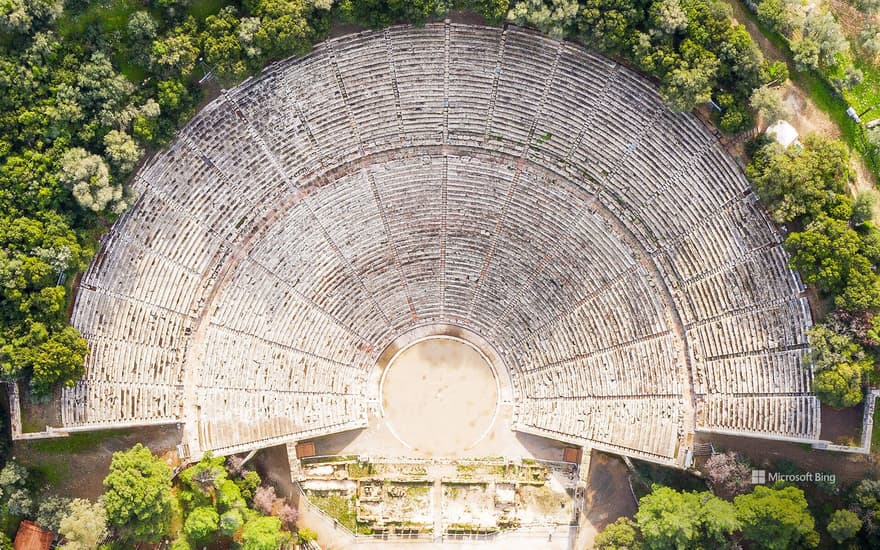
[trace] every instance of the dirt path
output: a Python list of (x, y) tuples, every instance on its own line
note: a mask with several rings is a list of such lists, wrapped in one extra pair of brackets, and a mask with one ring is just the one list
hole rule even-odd
[(580, 549), (591, 548), (596, 535), (608, 524), (623, 516), (632, 517), (638, 509), (636, 501), (630, 489), (628, 471), (623, 461), (618, 457), (595, 451), (591, 455), (589, 479), (585, 493), (584, 510), (575, 548)]

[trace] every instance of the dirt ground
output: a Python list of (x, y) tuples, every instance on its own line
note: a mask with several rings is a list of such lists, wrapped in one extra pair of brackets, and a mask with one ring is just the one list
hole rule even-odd
[(826, 440), (841, 444), (854, 444), (858, 447), (861, 434), (864, 406), (864, 403), (856, 406), (840, 410), (836, 410), (828, 406), (823, 404), (821, 408), (821, 430), (820, 439)]
[(589, 479), (586, 490), (584, 508), (581, 518), (581, 523), (575, 548), (580, 549), (591, 548), (595, 537), (606, 525), (623, 516), (633, 516), (637, 510), (637, 502), (631, 491), (629, 481), (629, 473), (622, 459), (594, 450), (591, 457)]
[(256, 453), (252, 460), (246, 467), (252, 468), (257, 471), (261, 478), (275, 487), (277, 495), (284, 497), (298, 497), (298, 493), (295, 489), (291, 480), (290, 467), (286, 446), (282, 445), (262, 449)]
[(792, 462), (805, 472), (830, 472), (836, 474), (837, 478), (846, 482), (856, 482), (871, 474), (880, 473), (876, 455), (867, 456), (847, 453), (840, 453), (811, 449), (808, 445), (715, 434), (698, 434), (697, 443), (712, 443), (717, 450), (733, 450), (747, 457), (754, 465), (772, 469), (775, 462), (786, 461)]
[(81, 433), (69, 437), (43, 440), (18, 441), (14, 443), (13, 458), (34, 469), (54, 486), (53, 491), (58, 494), (73, 497), (95, 499), (103, 493), (102, 484), (114, 452), (128, 449), (137, 443), (141, 443), (150, 448), (154, 453), (162, 455), (174, 450), (182, 437), (175, 425), (170, 426), (135, 428), (137, 429)]
[(383, 410), (387, 423), (394, 434), (409, 447), (428, 456), (455, 456), (463, 449), (470, 449), (483, 437), (494, 421), (498, 399), (497, 383), (491, 367), (476, 349), (460, 340), (443, 337), (425, 340), (407, 348), (398, 354), (386, 372), (382, 387)]

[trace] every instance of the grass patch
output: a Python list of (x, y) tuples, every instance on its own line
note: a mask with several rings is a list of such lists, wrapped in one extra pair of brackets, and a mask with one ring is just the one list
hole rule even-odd
[(96, 29), (103, 35), (118, 32), (124, 32), (131, 14), (138, 10), (138, 3), (133, 0), (102, 0), (89, 3), (88, 7), (79, 13), (66, 12), (57, 22), (58, 31), (64, 39), (77, 39), (88, 32), (92, 33)]
[(357, 528), (355, 505), (355, 497), (346, 497), (339, 495), (332, 495), (320, 496), (315, 495), (307, 497), (313, 504), (326, 513), (352, 532), (356, 532)]
[(101, 444), (104, 440), (124, 434), (124, 430), (107, 430), (109, 431), (91, 432), (84, 432), (72, 434), (68, 437), (26, 441), (22, 441), (21, 444), (25, 445), (34, 451), (49, 454), (73, 454), (91, 450)]
[(417, 485), (415, 486), (411, 486), (407, 488), (407, 496), (415, 498), (428, 496), (430, 492), (430, 487), (425, 485)]
[(228, 3), (224, 0), (191, 0), (187, 11), (189, 15), (191, 15), (197, 19), (204, 19), (209, 16), (217, 13)]
[(35, 465), (29, 465), (28, 468), (38, 481), (39, 485), (46, 485), (57, 486), (63, 481), (70, 478), (69, 464), (66, 461), (60, 460), (49, 463), (42, 463)]
[(352, 463), (347, 465), (347, 473), (349, 478), (354, 479), (359, 479), (369, 477), (372, 473), (372, 468), (370, 464)]
[[(860, 113), (866, 109), (880, 104), (880, 69), (872, 64), (861, 58), (855, 58), (854, 63), (855, 67), (861, 70), (864, 78), (860, 84), (847, 91), (845, 95), (850, 104)], [(874, 112), (872, 117), (870, 112), (866, 114), (866, 119), (876, 118), (880, 112)]]

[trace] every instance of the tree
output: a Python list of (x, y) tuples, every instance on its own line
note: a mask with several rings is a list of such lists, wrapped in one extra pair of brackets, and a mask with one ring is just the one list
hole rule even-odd
[(656, 549), (706, 547), (713, 547), (726, 543), (730, 534), (739, 529), (740, 524), (735, 515), (733, 505), (714, 496), (707, 492), (678, 492), (671, 488), (654, 485), (651, 492), (640, 500), (636, 520), (644, 541), (644, 549)]
[(293, 54), (303, 54), (311, 48), (311, 41), (314, 37), (314, 32), (309, 23), (308, 16), (310, 12), (310, 5), (304, 0), (246, 0), (244, 3), (250, 14), (260, 19), (260, 27), (255, 33), (254, 37), (256, 45), (269, 57), (281, 57)]
[(184, 78), (189, 76), (195, 68), (195, 63), (199, 56), (199, 51), (195, 38), (191, 33), (192, 24), (185, 27), (179, 27), (172, 33), (152, 42), (151, 55), (152, 63), (159, 73), (168, 76), (172, 75)]
[(27, 469), (10, 459), (0, 472), (0, 512), (14, 516), (28, 516), (33, 509), (34, 505), (28, 486), (29, 473)]
[(567, 35), (578, 13), (578, 2), (574, 0), (520, 0), (508, 11), (508, 19), (516, 24), (533, 26), (555, 38), (561, 38)]
[(195, 508), (199, 506), (212, 505), (219, 500), (223, 502), (226, 507), (231, 507), (236, 499), (241, 499), (240, 492), (236, 486), (235, 494), (230, 494), (230, 490), (227, 486), (227, 492), (218, 499), (218, 491), (228, 480), (228, 474), (224, 466), (225, 459), (221, 456), (214, 457), (210, 452), (205, 454), (199, 462), (180, 473), (179, 479), (190, 492), (180, 492), (179, 497), (182, 504), (189, 508)]
[(205, 541), (219, 529), (219, 516), (216, 510), (209, 506), (200, 506), (191, 511), (187, 516), (184, 525), (184, 531), (188, 539), (195, 542), (201, 541)]
[(878, 202), (878, 193), (873, 190), (868, 191), (862, 191), (858, 193), (853, 204), (851, 220), (854, 226), (860, 226), (872, 220), (873, 216), (873, 212)]
[(218, 526), (221, 533), (226, 536), (231, 536), (237, 532), (244, 523), (244, 519), (242, 513), (239, 509), (232, 509), (223, 513), (220, 517)]
[(822, 9), (813, 9), (807, 15), (804, 22), (804, 31), (805, 37), (815, 44), (817, 49), (817, 66), (809, 67), (814, 69), (821, 65), (827, 67), (837, 64), (837, 55), (849, 49), (849, 44), (839, 24), (831, 13)]
[(109, 523), (115, 527), (120, 536), (129, 541), (156, 542), (168, 531), (172, 505), (170, 468), (160, 458), (153, 456), (149, 449), (138, 443), (127, 451), (114, 452), (108, 476), (104, 480), (104, 502)]
[(749, 104), (767, 124), (777, 120), (790, 118), (791, 114), (790, 110), (783, 99), (783, 91), (780, 87), (762, 86), (755, 89), (750, 97)]
[(445, 6), (437, 0), (343, 0), (339, 5), (339, 13), (346, 19), (373, 28), (380, 28), (388, 26), (396, 21), (405, 20), (415, 24), (422, 24), (428, 17), (441, 13)]
[(775, 142), (766, 143), (756, 151), (746, 170), (746, 174), (752, 181), (759, 196), (776, 223), (785, 223), (804, 217), (807, 222), (823, 213), (838, 219), (848, 219), (851, 213), (850, 208), (851, 201), (846, 194), (846, 186), (854, 177), (850, 162), (849, 152), (840, 140), (827, 140), (809, 134), (803, 140), (803, 149), (790, 148), (785, 149)]
[(814, 38), (810, 36), (799, 36), (790, 42), (790, 46), (793, 54), (793, 59), (795, 63), (796, 67), (799, 71), (814, 70), (819, 69), (821, 48)]
[(134, 44), (140, 45), (150, 43), (157, 35), (157, 23), (148, 11), (136, 11), (130, 17), (127, 24), (126, 29), (129, 40)]
[(640, 548), (640, 539), (636, 524), (627, 517), (621, 517), (614, 522), (607, 525), (595, 538), (593, 548), (596, 550), (635, 550)]
[(259, 516), (247, 522), (242, 529), (241, 538), (241, 546), (242, 550), (275, 550), (280, 547), (283, 543), (289, 539), (289, 535), (281, 531), (281, 522), (278, 518), (270, 516)]
[(141, 157), (143, 151), (131, 137), (124, 132), (116, 130), (111, 130), (104, 138), (104, 143), (106, 156), (119, 172), (126, 173), (132, 169)]
[(246, 503), (241, 494), (241, 489), (231, 480), (225, 479), (219, 483), (217, 490), (217, 505), (220, 510), (226, 510), (234, 508), (246, 508)]
[(57, 532), (59, 528), (60, 521), (67, 514), (71, 499), (54, 495), (49, 495), (41, 500), (38, 507), (36, 517), (36, 521), (42, 528)]
[(847, 334), (840, 332), (827, 323), (816, 323), (808, 331), (811, 346), (809, 358), (815, 371), (834, 370), (839, 364), (863, 361), (866, 357), (864, 349)]
[(801, 547), (812, 548), (819, 544), (819, 535), (814, 529), (815, 522), (809, 511), (803, 491), (795, 487), (790, 486), (779, 489), (758, 485), (752, 493), (736, 496), (734, 502), (737, 517), (742, 525), (742, 533), (746, 539), (769, 550), (782, 550)]
[(509, 0), (467, 0), (465, 5), (469, 8), (483, 16), (489, 23), (499, 23), (503, 21), (508, 11), (509, 5)]
[(248, 471), (243, 473), (241, 478), (234, 480), (236, 484), (239, 488), (242, 496), (246, 501), (251, 501), (257, 488), (260, 487), (261, 480), (258, 473), (254, 471)]
[(74, 148), (67, 151), (61, 160), (61, 171), (58, 178), (72, 189), (73, 196), (82, 207), (95, 212), (102, 212), (106, 211), (121, 212), (126, 206), (123, 201), (121, 185), (115, 184), (111, 181), (109, 170), (105, 162), (100, 156), (92, 154), (81, 148)]
[(4, 358), (3, 371), (9, 373), (30, 372), (32, 376), (29, 384), (31, 392), (36, 396), (43, 396), (49, 394), (53, 384), (60, 383), (69, 387), (74, 385), (84, 374), (84, 363), (88, 350), (88, 345), (75, 328), (67, 326), (57, 331), (50, 332), (43, 323), (34, 322), (26, 335), (14, 339), (7, 345), (0, 347), (0, 358)]
[(282, 523), (282, 527), (288, 530), (292, 530), (295, 526), (298, 517), (298, 513), (297, 509), (282, 500), (274, 511), (274, 515), (280, 519)]
[(688, 24), (687, 14), (682, 7), (679, 0), (660, 0), (653, 3), (649, 10), (649, 14), (654, 27), (667, 34), (674, 34), (687, 28)]
[(630, 50), (637, 34), (639, 25), (644, 21), (646, 14), (638, 3), (627, 0), (586, 0), (581, 2), (582, 8), (578, 22), (578, 29), (584, 41), (595, 46), (604, 51), (617, 52)]
[(681, 112), (688, 111), (700, 103), (708, 102), (711, 97), (712, 87), (719, 65), (717, 57), (713, 53), (686, 38), (680, 48), (681, 56), (676, 66), (664, 79), (660, 89), (660, 94), (664, 100), (673, 110)]
[(872, 479), (864, 479), (855, 486), (852, 492), (852, 498), (853, 510), (863, 522), (863, 528), (868, 540), (869, 544), (874, 547), (880, 546), (880, 481)]
[[(254, 38), (260, 27), (260, 19), (250, 17), (248, 21), (257, 23), (252, 28), (248, 26), (243, 34), (241, 30), (241, 23), (233, 6), (228, 6), (215, 15), (209, 16), (205, 22), (205, 29), (201, 35), (202, 50), (206, 61), (216, 72), (221, 81), (235, 82), (243, 78), (248, 73), (248, 67), (245, 60), (245, 39), (248, 45), (255, 48)], [(260, 54), (260, 49), (251, 50), (251, 54)]]
[(108, 536), (106, 512), (101, 502), (94, 503), (83, 499), (75, 499), (68, 505), (67, 514), (60, 519), (58, 531), (65, 541), (61, 548), (65, 550), (87, 550), (95, 548)]
[(843, 408), (855, 406), (865, 398), (862, 389), (862, 385), (865, 374), (863, 366), (857, 363), (844, 363), (839, 365), (835, 369), (822, 371), (816, 377), (814, 381), (814, 389), (820, 401), (835, 408)]
[(705, 463), (704, 470), (714, 492), (719, 495), (729, 499), (750, 489), (751, 471), (749, 464), (732, 451), (713, 454)]
[(4, 0), (0, 5), (0, 30), (7, 32), (27, 33), (36, 22), (44, 23), (52, 21), (60, 15), (63, 9), (63, 2), (59, 0)]
[(837, 307), (852, 311), (870, 309), (880, 306), (880, 282), (875, 271), (877, 253), (874, 236), (869, 232), (864, 237), (849, 227), (846, 221), (822, 215), (809, 224), (804, 231), (791, 233), (785, 240), (785, 248), (791, 254), (790, 265), (799, 271), (805, 282), (816, 285), (819, 289), (834, 296)]
[(880, 27), (873, 25), (867, 25), (860, 33), (858, 37), (860, 47), (863, 49), (868, 59), (876, 63), (878, 56), (880, 56)]
[(276, 499), (275, 490), (273, 486), (264, 486), (258, 488), (254, 494), (253, 499), (253, 507), (257, 510), (266, 515), (272, 514), (272, 509)]
[(854, 537), (862, 527), (862, 522), (856, 514), (849, 510), (842, 509), (834, 512), (828, 525), (827, 530), (830, 536), (838, 543), (842, 543)]

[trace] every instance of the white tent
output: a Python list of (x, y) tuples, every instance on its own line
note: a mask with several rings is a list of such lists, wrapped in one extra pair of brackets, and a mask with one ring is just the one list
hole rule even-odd
[(794, 143), (799, 145), (798, 138), (798, 131), (790, 124), (783, 120), (779, 120), (767, 128), (766, 133), (769, 136), (773, 138), (784, 147), (787, 147)]

